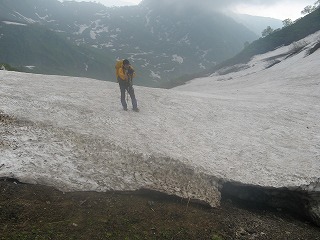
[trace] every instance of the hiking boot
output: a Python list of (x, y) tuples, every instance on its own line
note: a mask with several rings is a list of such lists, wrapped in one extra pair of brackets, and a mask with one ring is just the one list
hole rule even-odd
[(139, 112), (139, 108), (133, 108), (133, 111), (138, 112)]

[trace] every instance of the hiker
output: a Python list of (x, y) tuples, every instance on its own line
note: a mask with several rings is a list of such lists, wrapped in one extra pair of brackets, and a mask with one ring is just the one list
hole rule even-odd
[(136, 100), (132, 82), (133, 77), (135, 76), (135, 72), (131, 65), (130, 64), (129, 60), (125, 59), (125, 60), (118, 61), (116, 65), (116, 74), (117, 80), (119, 84), (121, 93), (121, 103), (123, 107), (123, 108), (126, 112), (128, 110), (127, 106), (127, 102), (125, 96), (126, 90), (129, 94), (131, 99), (133, 110), (134, 111), (138, 112), (139, 110), (137, 106), (137, 100)]

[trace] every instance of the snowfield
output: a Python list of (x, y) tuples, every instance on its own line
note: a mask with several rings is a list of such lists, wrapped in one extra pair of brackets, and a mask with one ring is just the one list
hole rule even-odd
[[(287, 57), (293, 50), (292, 46), (284, 47), (254, 58), (239, 71), (223, 75), (217, 73), (208, 78), (196, 79), (185, 85), (172, 90), (145, 88), (136, 86), (135, 90), (141, 112), (137, 113), (131, 111), (125, 112), (121, 109), (119, 86), (115, 83), (82, 78), (40, 75), (5, 71), (0, 71), (0, 112), (6, 120), (0, 122), (0, 177), (12, 177), (24, 182), (50, 185), (64, 191), (82, 191), (133, 190), (143, 188), (156, 190), (188, 198), (203, 200), (214, 206), (219, 206), (221, 188), (226, 181), (268, 188), (281, 188), (307, 190), (319, 198), (320, 156), (320, 49), (309, 55), (305, 55), (319, 39), (320, 32), (305, 39), (305, 48), (297, 54)], [(315, 219), (320, 219), (320, 211), (319, 202), (315, 202), (312, 209)], [(276, 59), (279, 63), (266, 69)]]

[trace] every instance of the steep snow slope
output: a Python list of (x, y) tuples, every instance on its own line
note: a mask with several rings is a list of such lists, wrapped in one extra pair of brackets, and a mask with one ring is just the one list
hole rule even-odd
[[(1, 142), (0, 169), (0, 177), (13, 177), (22, 181), (52, 185), (64, 191), (81, 190), (132, 190), (142, 188), (154, 189), (184, 197), (203, 200), (214, 206), (219, 206), (221, 188), (226, 181), (268, 188), (282, 188), (307, 190), (319, 198), (320, 155), (320, 127), (319, 120), (320, 109), (319, 50), (306, 57), (306, 51), (314, 45), (320, 33), (317, 33), (303, 51), (284, 60), (290, 47), (280, 48), (274, 52), (256, 57), (241, 71), (224, 75), (214, 75), (208, 78), (196, 80), (175, 90), (166, 90), (135, 87), (141, 113), (131, 111), (125, 112), (121, 109), (117, 84), (89, 79), (55, 76), (36, 75), (14, 72), (0, 71), (0, 115), (5, 120), (0, 121)], [(319, 201), (313, 201), (310, 212), (314, 219), (319, 222)], [(265, 70), (265, 67), (275, 60), (283, 61)]]
[[(319, 65), (319, 50), (309, 56), (308, 52), (320, 42), (320, 31), (288, 46), (281, 47), (265, 54), (255, 56), (246, 64), (242, 64), (222, 69), (206, 78), (195, 79), (182, 86), (176, 87), (175, 90), (189, 91), (193, 92), (208, 93), (216, 95), (240, 96), (245, 97), (249, 93), (248, 97), (259, 92), (267, 97), (266, 91), (281, 95), (284, 91), (291, 92), (306, 90), (308, 91), (313, 85), (306, 82), (314, 81), (317, 86), (318, 81), (317, 76), (320, 70)], [(302, 82), (304, 83), (303, 88), (300, 87)]]

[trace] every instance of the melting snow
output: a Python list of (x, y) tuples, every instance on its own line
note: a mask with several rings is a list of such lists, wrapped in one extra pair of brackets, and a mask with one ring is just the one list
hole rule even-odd
[(79, 35), (83, 33), (85, 30), (89, 28), (89, 26), (85, 25), (79, 25), (78, 28), (79, 26), (79, 31), (75, 33), (75, 34)]
[(160, 77), (159, 73), (156, 73), (151, 70), (149, 71), (151, 72), (150, 76), (155, 79), (161, 79), (161, 75)]
[(172, 56), (172, 61), (175, 62), (179, 62), (177, 63), (182, 64), (184, 60), (183, 59), (182, 57), (175, 54), (173, 55)]
[(8, 25), (16, 25), (23, 26), (27, 26), (27, 24), (24, 24), (15, 22), (5, 21), (1, 21), (4, 23)]
[(33, 69), (37, 66), (24, 66), (29, 69)]
[(92, 39), (96, 39), (96, 33), (95, 32), (91, 30), (90, 33), (91, 40)]
[[(318, 33), (308, 38), (309, 44), (304, 51), (288, 58), (282, 55), (288, 53), (289, 47), (280, 48), (273, 52), (255, 57), (247, 66), (235, 66), (238, 71), (230, 73), (217, 73), (208, 78), (196, 79), (185, 85), (171, 90), (134, 87), (141, 112), (122, 111), (119, 96), (119, 86), (115, 83), (82, 78), (30, 74), (4, 71), (0, 71), (0, 111), (19, 119), (16, 123), (8, 124), (0, 122), (1, 141), (0, 176), (13, 177), (22, 181), (52, 185), (63, 190), (132, 190), (142, 188), (148, 188), (182, 196), (204, 200), (214, 206), (219, 205), (219, 183), (227, 181), (238, 182), (246, 184), (282, 188), (296, 188), (318, 191), (315, 187), (319, 184), (320, 168), (320, 67), (320, 50), (310, 55), (306, 54), (313, 41), (319, 37)], [(266, 68), (275, 58), (281, 62), (270, 68)], [(151, 77), (160, 78), (159, 73), (151, 72)]]
[(15, 13), (19, 16), (24, 20), (29, 23), (36, 23), (36, 21), (30, 18), (28, 18), (24, 16), (18, 12), (15, 11), (14, 13)]

